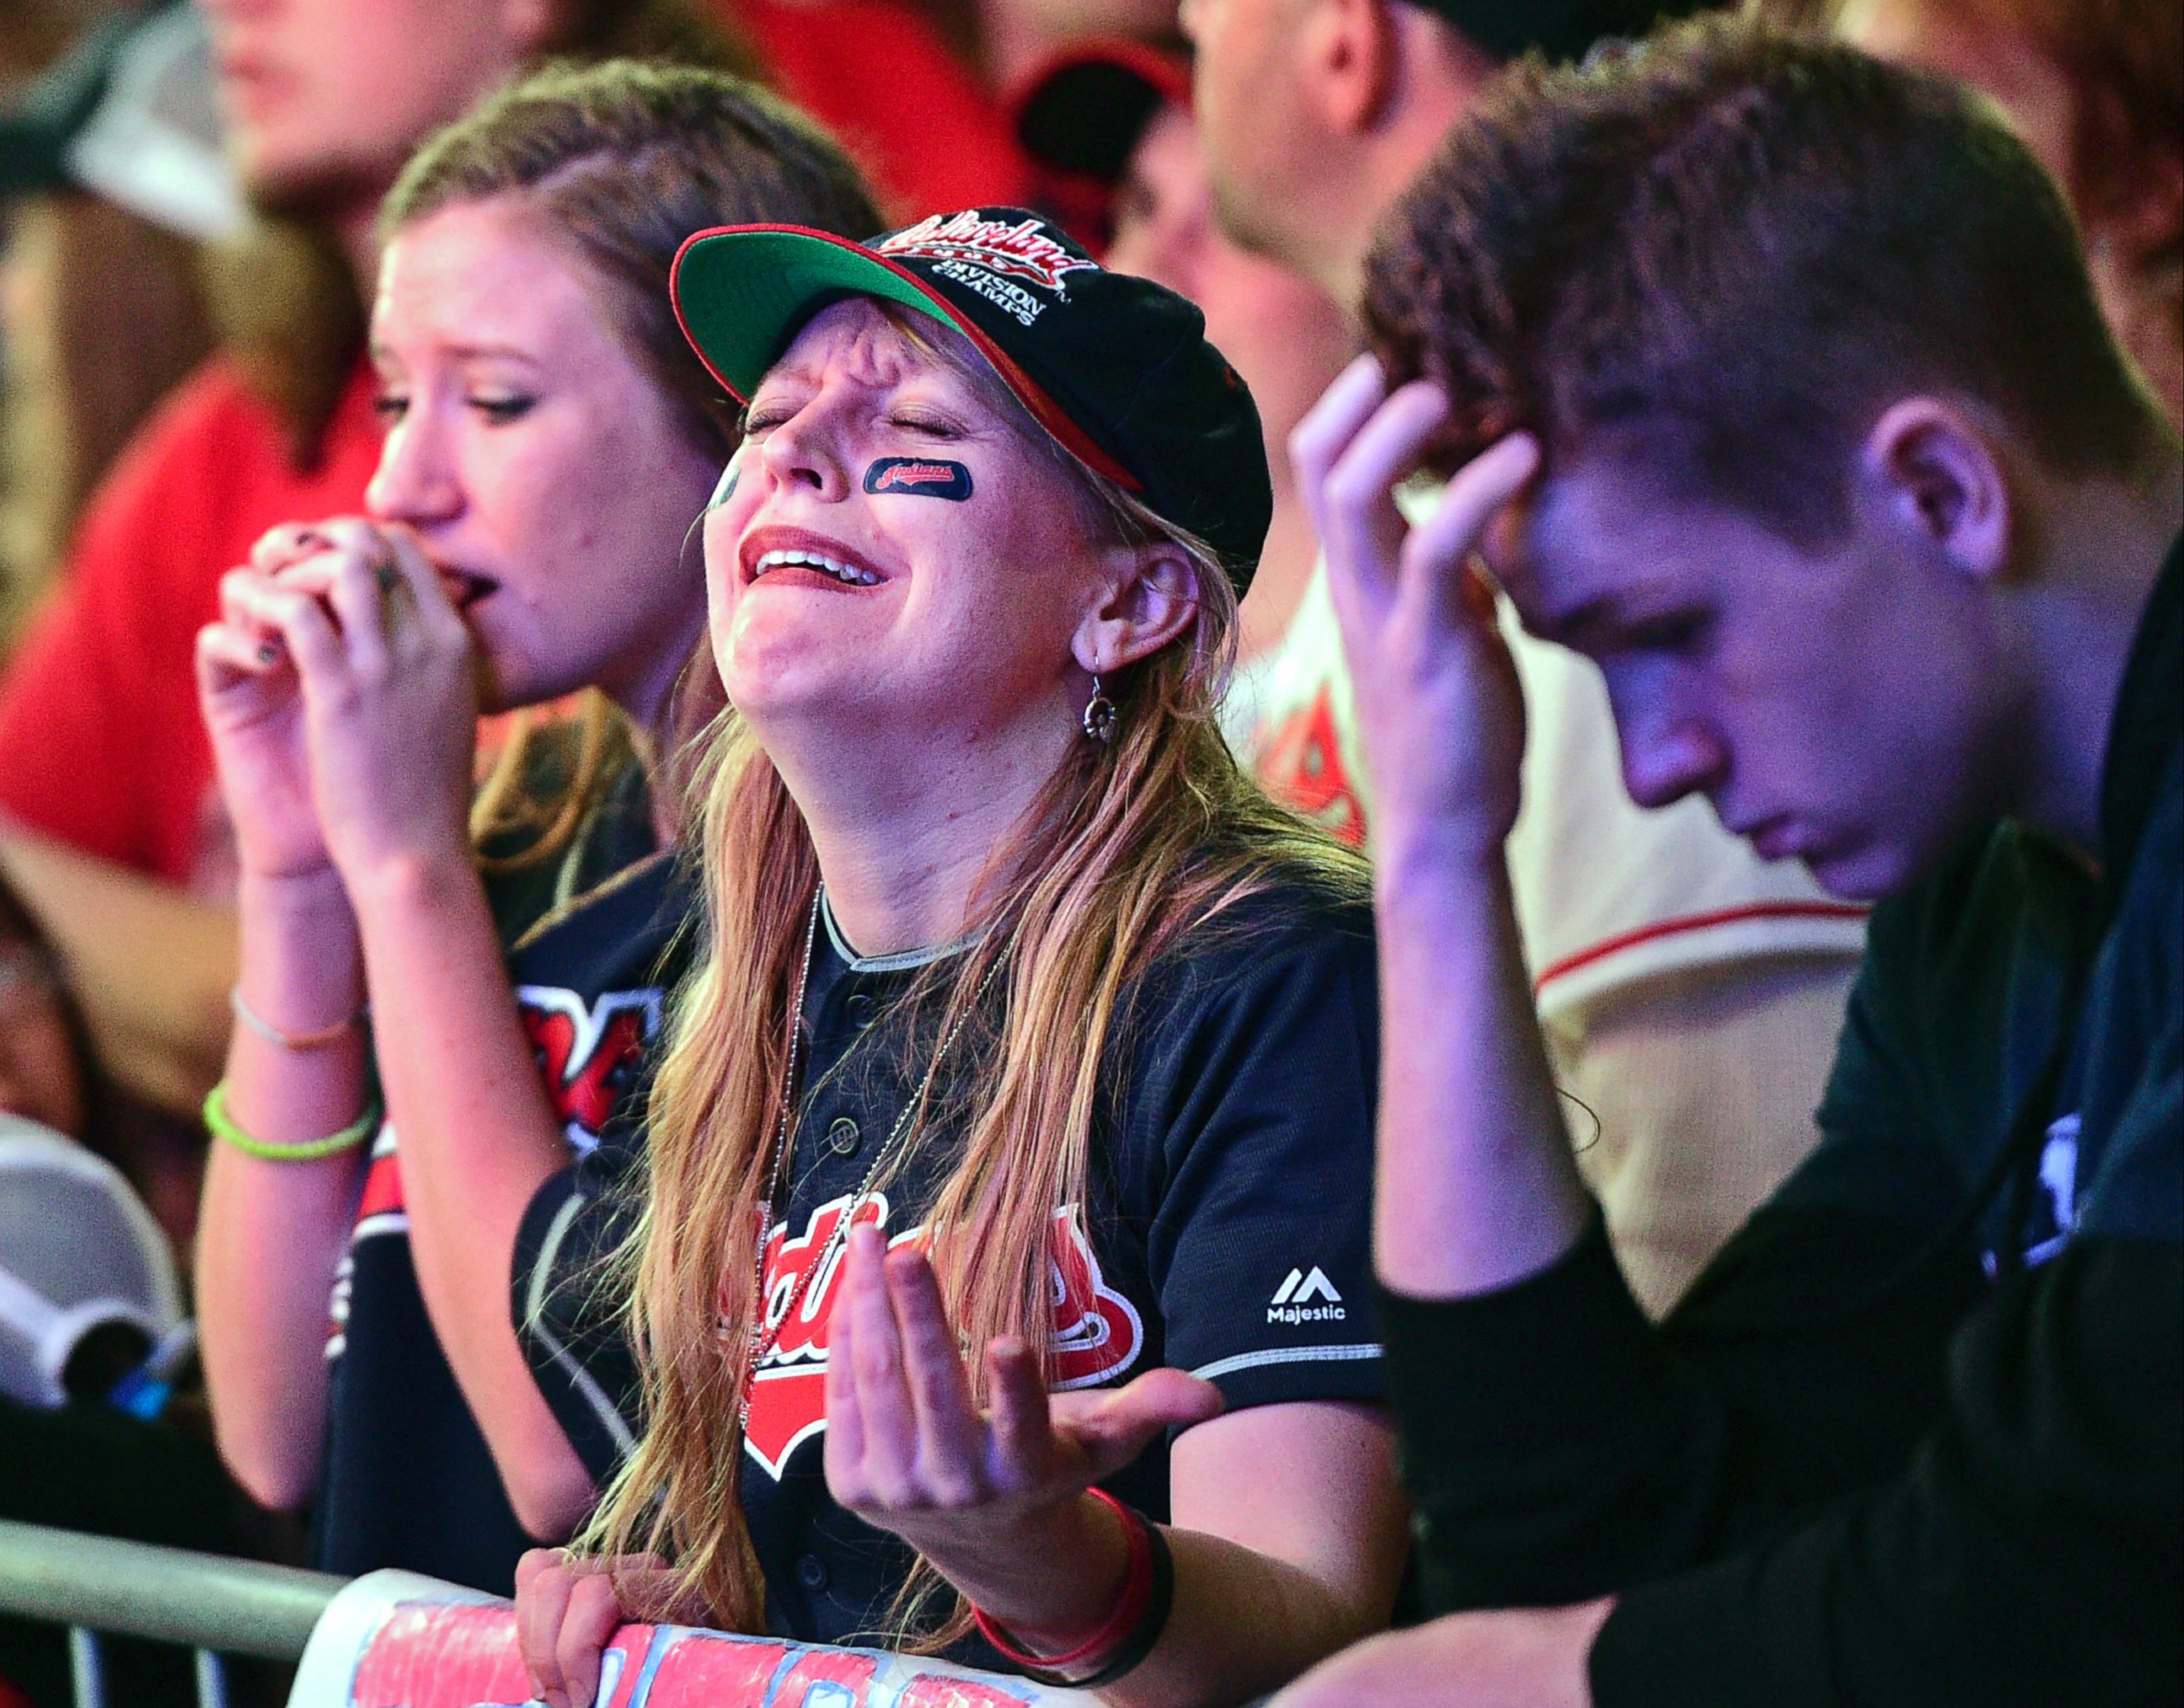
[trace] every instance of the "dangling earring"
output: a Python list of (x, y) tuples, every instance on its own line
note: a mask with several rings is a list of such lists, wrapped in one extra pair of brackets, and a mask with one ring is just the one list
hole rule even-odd
[(1085, 706), (1081, 721), (1084, 732), (1088, 738), (1104, 745), (1112, 740), (1117, 721), (1117, 709), (1114, 702), (1102, 693), (1099, 676), (1095, 673), (1092, 678), (1091, 695)]

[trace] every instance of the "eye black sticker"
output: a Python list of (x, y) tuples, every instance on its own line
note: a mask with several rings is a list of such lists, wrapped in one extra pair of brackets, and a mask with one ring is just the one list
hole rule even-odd
[(728, 460), (705, 507), (709, 511), (727, 502), (735, 492), (739, 483), (742, 448), (738, 449)]
[(947, 460), (895, 457), (878, 459), (869, 466), (863, 479), (863, 490), (869, 494), (900, 494), (922, 495), (959, 502), (970, 499), (973, 490), (971, 472), (963, 464)]

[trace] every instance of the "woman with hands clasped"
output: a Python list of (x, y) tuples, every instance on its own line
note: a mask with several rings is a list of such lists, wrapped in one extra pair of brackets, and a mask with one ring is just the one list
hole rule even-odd
[[(676, 818), (666, 774), (682, 678), (705, 630), (703, 578), (685, 538), (734, 442), (734, 419), (674, 329), (665, 288), (677, 243), (694, 226), (760, 215), (851, 231), (877, 221), (852, 166), (809, 122), (737, 79), (625, 63), (534, 76), (428, 143), (392, 193), (371, 343), (389, 433), (365, 516), (279, 528), (223, 583), (221, 614), (198, 644), (202, 701), (241, 851), (242, 967), (227, 1075), (206, 1111), (214, 1135), (198, 1261), (205, 1363), (220, 1448), (242, 1484), (268, 1505), (314, 1504), (319, 1562), (344, 1573), (397, 1565), (504, 1592), (525, 1545), (566, 1534), (591, 1504), (593, 1487), (528, 1375), (508, 1319), (508, 1281), (516, 1220), (534, 1191), (635, 1097), (682, 901), (666, 855), (646, 859)], [(580, 723), (519, 738), (472, 808), (476, 717), (588, 689), (602, 701)]]
[[(639, 1371), (592, 1370), (641, 1430), (579, 1555), (535, 1553), (520, 1572), (519, 1625), (534, 1685), (553, 1704), (589, 1701), (606, 1636), (626, 1616), (671, 1616), (827, 1642), (861, 1638), (1093, 1688), (1117, 1705), (1245, 1700), (1387, 1620), (1405, 1548), (1371, 1322), (1367, 1219), (1376, 1035), (1371, 934), (1357, 858), (1270, 804), (1234, 767), (1213, 718), (1271, 499), (1256, 410), (1187, 303), (1155, 284), (1104, 271), (1057, 231), (1018, 209), (981, 209), (928, 220), (861, 247), (772, 226), (702, 234), (677, 263), (677, 306), (707, 363), (748, 406), (748, 438), (705, 531), (714, 654), (733, 709), (707, 756), (700, 842), (709, 938), (677, 1007), (651, 1112), (631, 1283)], [(545, 1305), (526, 1337), (534, 1367), (596, 1472), (620, 1457), (554, 1374), (556, 1346), (594, 1345), (619, 1301), (597, 1263), (632, 1208), (587, 1190), (580, 1170), (532, 1206), (518, 1284)]]

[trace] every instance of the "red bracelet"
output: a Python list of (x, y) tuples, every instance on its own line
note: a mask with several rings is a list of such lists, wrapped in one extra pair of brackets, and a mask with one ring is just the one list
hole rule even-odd
[(1066, 1653), (1051, 1655), (1034, 1655), (1022, 1649), (982, 1608), (972, 1607), (975, 1622), (983, 1637), (1000, 1654), (1017, 1665), (1041, 1672), (1051, 1672), (1105, 1659), (1117, 1649), (1136, 1627), (1152, 1596), (1155, 1577), (1153, 1551), (1147, 1532), (1147, 1521), (1102, 1489), (1093, 1488), (1086, 1492), (1109, 1509), (1123, 1522), (1128, 1549), (1126, 1574), (1120, 1598), (1113, 1612), (1089, 1638)]

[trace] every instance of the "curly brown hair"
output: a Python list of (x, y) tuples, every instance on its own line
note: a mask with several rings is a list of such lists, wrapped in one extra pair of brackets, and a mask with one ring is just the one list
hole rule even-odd
[(1370, 340), (1393, 378), (1433, 377), (1455, 405), (1445, 461), (1458, 463), (1509, 430), (1534, 431), (1551, 465), (1580, 448), (1635, 450), (1680, 488), (1727, 501), (1806, 543), (1837, 535), (1847, 517), (1843, 475), (1853, 447), (1888, 401), (1917, 389), (1953, 399), (2007, 426), (2043, 466), (2062, 475), (2130, 474), (2145, 454), (2155, 410), (2104, 326), (2070, 213), (2050, 178), (1989, 107), (1945, 80), (1885, 65), (1847, 47), (1747, 19), (1709, 16), (1570, 69), (1521, 61), (1495, 87), (1388, 216), (1368, 264), (1365, 315)]

